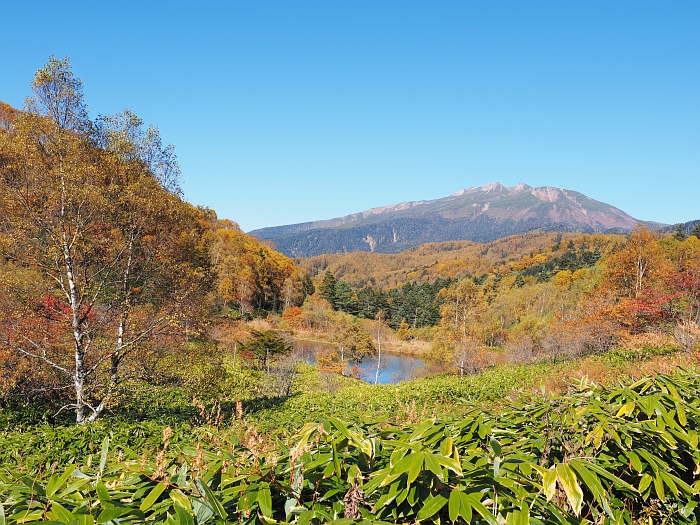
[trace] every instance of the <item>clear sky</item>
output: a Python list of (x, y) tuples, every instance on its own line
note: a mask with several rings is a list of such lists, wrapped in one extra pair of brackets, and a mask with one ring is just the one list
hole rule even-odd
[(21, 108), (34, 73), (51, 55), (70, 56), (75, 74), (83, 79), (86, 100), (94, 116), (131, 108), (146, 121), (159, 127), (164, 141), (174, 143), (183, 170), (185, 197), (239, 223), (244, 230), (334, 217), (400, 201), (441, 198), (460, 189), (494, 181), (565, 187), (614, 205), (640, 219), (672, 223), (700, 218), (700, 1), (457, 1), (207, 1), (29, 1), (4, 3), (0, 20), (0, 100)]

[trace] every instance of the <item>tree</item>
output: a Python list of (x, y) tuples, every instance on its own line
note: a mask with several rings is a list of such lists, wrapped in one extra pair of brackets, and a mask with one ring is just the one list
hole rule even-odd
[(354, 313), (356, 310), (356, 304), (351, 287), (345, 280), (339, 280), (335, 282), (334, 291), (334, 297), (333, 304), (336, 309), (348, 313)]
[(281, 290), (283, 307), (284, 310), (302, 303), (303, 301), (303, 296), (301, 288), (301, 282), (291, 276), (285, 279)]
[(283, 338), (277, 335), (273, 330), (259, 331), (253, 330), (250, 334), (254, 337), (245, 344), (239, 344), (242, 352), (247, 352), (255, 359), (257, 368), (261, 370), (266, 370), (269, 375), (270, 372), (270, 365), (273, 359), (278, 356), (290, 353), (294, 346)]
[(315, 294), (315, 287), (312, 280), (308, 274), (304, 273), (301, 284), (301, 290), (303, 298), (302, 299), (302, 304), (306, 297)]
[(302, 302), (300, 276), (292, 260), (266, 246), (256, 239), (243, 233), (237, 224), (227, 220), (217, 220), (214, 212), (208, 209), (210, 229), (206, 234), (205, 242), (208, 253), (207, 257), (211, 264), (218, 293), (217, 301), (224, 310), (231, 308), (238, 311), (242, 317), (247, 317), (255, 311), (284, 309)]
[(163, 147), (156, 129), (142, 130), (142, 122), (129, 112), (90, 123), (82, 96), (82, 82), (73, 75), (68, 59), (51, 58), (48, 64), (38, 71), (32, 83), (33, 97), (27, 99), (25, 111), (16, 118), (9, 132), (0, 133), (0, 251), (13, 268), (34, 274), (41, 282), (16, 281), (2, 296), (0, 343), (20, 356), (51, 369), (61, 377), (59, 387), (72, 386), (75, 400), (65, 406), (75, 408), (77, 423), (94, 420), (103, 413), (122, 379), (126, 359), (161, 350), (165, 340), (170, 345), (195, 326), (193, 322), (207, 274), (197, 261), (197, 210), (180, 200), (178, 183), (179, 169), (171, 147)]
[(695, 238), (700, 239), (700, 222), (698, 222), (694, 227), (692, 231), (691, 235), (697, 237)]
[(336, 307), (335, 302), (336, 293), (335, 289), (337, 280), (333, 274), (328, 269), (324, 275), (322, 283), (320, 287), (320, 293), (321, 297), (329, 302), (334, 308)]
[(683, 241), (676, 244), (672, 259), (676, 269), (668, 274), (667, 285), (672, 298), (670, 306), (669, 314), (673, 321), (671, 331), (679, 345), (686, 351), (691, 351), (700, 340), (700, 240), (696, 237), (690, 236)]
[(480, 339), (482, 328), (482, 320), (485, 303), (482, 289), (470, 279), (465, 278), (452, 285), (442, 293), (444, 299), (444, 303), (441, 308), (441, 328), (448, 334), (448, 338), (453, 343), (455, 363), (458, 367), (460, 375), (475, 369), (482, 345)]
[(334, 337), (334, 341), (337, 343), (342, 362), (352, 361), (356, 364), (359, 364), (376, 353), (376, 349), (369, 333), (363, 329), (359, 322), (356, 321), (351, 323)]
[(657, 242), (657, 236), (642, 224), (634, 230), (630, 235), (627, 245), (608, 259), (604, 279), (607, 285), (611, 286), (625, 297), (638, 297), (644, 289), (660, 281), (661, 277), (667, 273), (669, 268), (662, 249)]
[(684, 241), (687, 237), (687, 236), (684, 232), (682, 224), (679, 224), (676, 229), (674, 233), (673, 238), (678, 241)]
[(382, 351), (381, 344), (382, 340), (385, 330), (385, 324), (383, 321), (383, 312), (381, 311), (377, 313), (376, 322), (376, 327), (377, 355), (377, 364), (375, 374), (375, 384), (379, 384), (379, 378), (382, 368), (385, 368), (385, 366), (382, 362)]

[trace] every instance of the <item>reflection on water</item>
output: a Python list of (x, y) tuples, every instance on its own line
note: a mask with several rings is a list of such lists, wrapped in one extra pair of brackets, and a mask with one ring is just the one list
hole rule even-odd
[[(413, 378), (418, 370), (424, 367), (423, 362), (420, 358), (402, 356), (387, 354), (382, 355), (381, 364), (379, 372), (379, 383), (385, 384), (394, 383)], [(326, 343), (322, 343), (294, 340), (294, 347), (297, 354), (305, 361), (310, 364), (315, 364), (316, 361), (315, 356), (317, 349), (326, 348), (331, 345)], [(374, 383), (377, 369), (377, 360), (375, 356), (374, 358), (365, 360), (358, 366), (362, 379), (370, 383)], [(350, 361), (348, 368), (352, 367), (354, 363)]]

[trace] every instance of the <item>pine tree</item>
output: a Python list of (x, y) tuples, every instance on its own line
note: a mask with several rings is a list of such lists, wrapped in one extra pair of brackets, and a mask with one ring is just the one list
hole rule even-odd
[(337, 309), (347, 313), (354, 313), (356, 304), (353, 297), (351, 285), (343, 280), (338, 280), (335, 284), (334, 291), (333, 306)]
[(320, 287), (320, 295), (330, 303), (335, 309), (336, 307), (335, 299), (336, 295), (335, 289), (337, 281), (335, 277), (328, 269), (324, 275), (322, 283)]
[(518, 274), (514, 282), (513, 283), (512, 287), (522, 287), (526, 284), (525, 283), (523, 276), (520, 274)]
[(304, 273), (301, 284), (301, 291), (304, 298), (311, 295), (315, 292), (315, 287), (309, 275)]
[(692, 231), (691, 235), (695, 236), (696, 238), (700, 239), (700, 220), (695, 226)]
[(673, 236), (677, 241), (684, 241), (687, 237), (683, 230), (683, 224), (679, 224), (676, 229)]

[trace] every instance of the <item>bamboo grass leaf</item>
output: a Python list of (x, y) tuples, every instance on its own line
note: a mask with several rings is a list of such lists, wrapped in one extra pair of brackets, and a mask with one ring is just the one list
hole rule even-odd
[(567, 496), (567, 499), (572, 508), (574, 513), (577, 517), (580, 516), (582, 506), (584, 497), (583, 493), (574, 474), (569, 465), (562, 463), (556, 465), (557, 477)]

